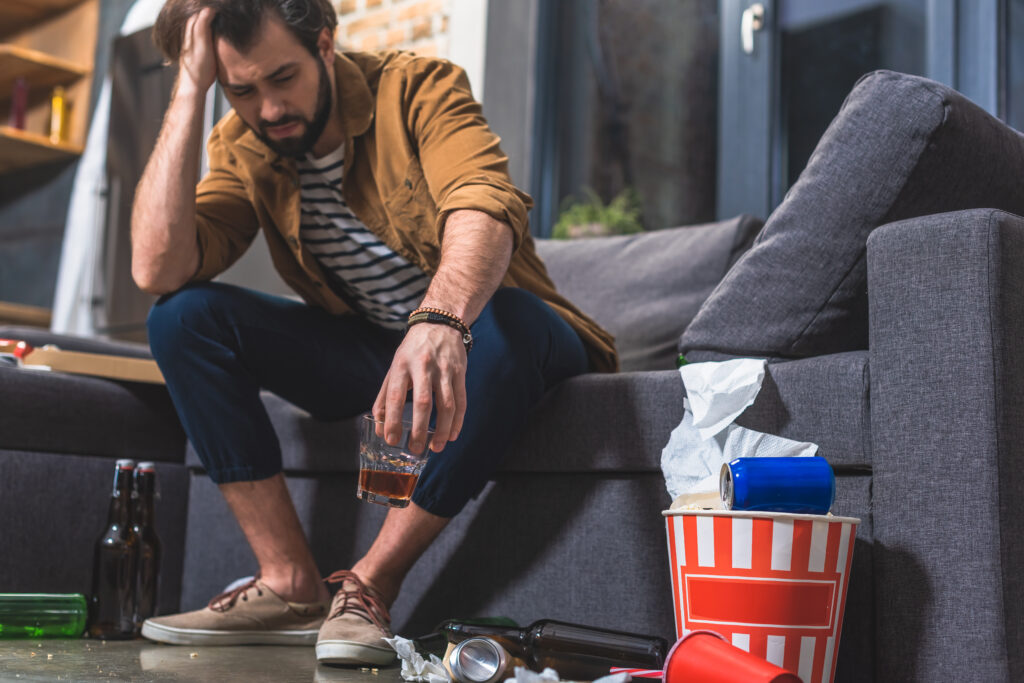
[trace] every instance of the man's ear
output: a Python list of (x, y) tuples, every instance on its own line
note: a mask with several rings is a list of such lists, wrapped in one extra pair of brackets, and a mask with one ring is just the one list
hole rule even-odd
[(319, 36), (317, 42), (317, 49), (322, 59), (328, 64), (333, 63), (334, 59), (334, 44), (333, 35), (328, 27), (324, 27)]

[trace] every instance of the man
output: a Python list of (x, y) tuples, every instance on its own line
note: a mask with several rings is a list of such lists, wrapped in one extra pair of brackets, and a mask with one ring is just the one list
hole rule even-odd
[[(206, 609), (146, 621), (143, 636), (180, 644), (313, 643), (323, 663), (381, 664), (395, 657), (382, 638), (390, 633), (388, 610), (407, 572), (454, 515), (483, 487), (510, 441), (547, 387), (588, 370), (615, 371), (617, 363), (611, 337), (557, 294), (534, 250), (525, 218), (531, 200), (511, 183), (497, 137), (487, 127), (462, 71), (446, 61), (400, 53), (340, 55), (332, 47), (336, 18), (328, 0), (168, 0), (153, 30), (157, 44), (181, 68), (163, 128), (138, 188), (132, 217), (133, 275), (141, 289), (161, 296), (149, 315), (149, 340), (187, 435), (238, 521), (259, 562), (259, 577), (212, 600)], [(351, 417), (371, 409), (389, 443), (398, 443), (407, 395), (413, 403), (411, 449), (422, 450), (433, 412), (433, 451), (408, 508), (391, 509), (371, 549), (351, 568), (327, 578), (339, 588), (331, 604), (281, 475), (281, 451), (258, 392), (266, 388), (323, 420)], [(305, 304), (209, 281), (238, 258), (262, 227), (277, 270)], [(205, 96), (216, 79), (234, 109), (216, 126), (208, 142), (210, 173), (197, 184)]]

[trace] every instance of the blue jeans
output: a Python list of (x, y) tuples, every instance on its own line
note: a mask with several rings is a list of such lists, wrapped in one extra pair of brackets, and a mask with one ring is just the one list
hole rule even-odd
[[(280, 445), (258, 393), (265, 388), (322, 420), (349, 418), (370, 410), (404, 333), (379, 327), (356, 315), (336, 316), (298, 302), (220, 283), (195, 283), (159, 299), (148, 316), (149, 341), (185, 431), (211, 478), (217, 484), (269, 478), (282, 470)], [(412, 500), (431, 513), (450, 518), (480, 491), (505, 456), (505, 449), (524, 425), (529, 413), (550, 386), (589, 369), (585, 348), (574, 330), (539, 298), (521, 289), (503, 288), (495, 293), (471, 328), (475, 341), (467, 365), (467, 409), (460, 437), (428, 460)]]

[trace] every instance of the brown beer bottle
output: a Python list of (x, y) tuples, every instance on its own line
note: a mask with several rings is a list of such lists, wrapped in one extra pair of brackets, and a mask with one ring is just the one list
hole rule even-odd
[(135, 490), (133, 497), (132, 528), (138, 540), (134, 609), (134, 622), (137, 631), (145, 620), (155, 615), (157, 602), (159, 569), (161, 552), (160, 542), (154, 527), (155, 467), (153, 462), (141, 462), (137, 467), (134, 474)]
[(92, 589), (89, 600), (89, 635), (96, 638), (111, 639), (131, 638), (134, 632), (133, 613), (134, 609), (133, 600), (138, 539), (131, 525), (131, 498), (134, 461), (123, 459), (117, 461), (112, 494), (110, 501), (106, 528), (95, 544)]
[(668, 642), (663, 638), (615, 631), (550, 620), (540, 620), (523, 629), (450, 621), (440, 626), (449, 643), (457, 643), (472, 637), (482, 636), (495, 640), (513, 656), (522, 658), (533, 671), (541, 671), (548, 666), (555, 669), (563, 680), (592, 680), (609, 674), (610, 667), (621, 667), (661, 670), (668, 651)]

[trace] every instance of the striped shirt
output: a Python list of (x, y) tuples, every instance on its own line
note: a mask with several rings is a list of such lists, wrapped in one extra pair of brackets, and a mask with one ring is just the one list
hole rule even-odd
[(307, 250), (314, 255), (327, 273), (333, 274), (331, 281), (342, 291), (338, 293), (374, 323), (389, 329), (403, 329), (409, 314), (420, 304), (431, 279), (422, 270), (385, 245), (354, 214), (345, 202), (341, 192), (345, 149), (344, 145), (319, 160), (308, 155), (297, 163), (301, 189), (300, 237)]

